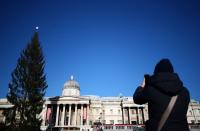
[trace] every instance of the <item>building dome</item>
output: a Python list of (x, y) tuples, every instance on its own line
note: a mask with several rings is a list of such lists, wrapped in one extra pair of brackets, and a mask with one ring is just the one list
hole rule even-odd
[(62, 96), (80, 96), (80, 87), (78, 83), (78, 82), (75, 81), (73, 76), (71, 76), (69, 81), (67, 81), (64, 85), (63, 91), (62, 92)]

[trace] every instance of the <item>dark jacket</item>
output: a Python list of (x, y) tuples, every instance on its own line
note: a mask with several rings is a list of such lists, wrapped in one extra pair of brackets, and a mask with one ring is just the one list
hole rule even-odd
[(167, 107), (172, 96), (177, 95), (178, 95), (178, 97), (173, 109), (162, 129), (161, 131), (189, 131), (186, 114), (187, 114), (188, 107), (190, 99), (189, 93), (187, 89), (184, 87), (182, 82), (179, 78), (177, 74), (173, 73), (159, 73), (150, 77), (148, 82), (145, 86), (143, 91), (141, 87), (138, 87), (135, 92), (133, 96), (134, 102), (137, 104), (143, 104), (148, 103), (149, 120), (148, 123), (149, 127), (148, 131), (157, 131), (158, 124), (160, 120), (163, 113)]

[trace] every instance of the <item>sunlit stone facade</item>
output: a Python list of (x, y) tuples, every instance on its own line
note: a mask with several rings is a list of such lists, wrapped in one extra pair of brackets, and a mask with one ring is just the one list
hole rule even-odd
[(144, 121), (148, 119), (147, 105), (138, 105), (133, 103), (132, 97), (125, 97), (121, 96), (115, 97), (101, 97), (93, 95), (84, 96), (80, 96), (80, 87), (78, 83), (74, 80), (73, 75), (70, 80), (65, 83), (62, 93), (62, 96), (56, 97), (50, 97), (46, 99), (43, 110), (41, 114), (43, 120), (42, 127), (44, 130), (49, 127), (61, 128), (70, 129), (90, 129), (92, 124), (93, 126), (95, 123), (110, 124), (144, 124)]
[[(148, 104), (140, 105), (134, 104), (132, 96), (130, 97), (126, 97), (121, 95), (116, 97), (103, 97), (92, 95), (84, 96), (80, 96), (80, 87), (78, 83), (74, 80), (73, 75), (64, 85), (61, 96), (45, 98), (45, 102), (43, 106), (43, 109), (40, 115), (42, 120), (42, 124), (41, 129), (43, 130), (47, 130), (47, 128), (55, 128), (75, 130), (78, 129), (90, 129), (92, 125), (96, 123), (109, 124), (143, 124), (148, 118)], [(191, 100), (188, 110), (187, 117), (188, 119), (188, 123), (200, 123), (200, 105), (198, 101)], [(12, 105), (8, 103), (6, 99), (0, 99), (0, 121), (5, 122), (6, 119), (2, 112), (5, 110), (12, 109)]]
[(199, 123), (200, 125), (200, 103), (198, 101), (192, 100), (191, 101), (188, 108), (187, 117), (188, 123), (194, 124), (195, 123)]

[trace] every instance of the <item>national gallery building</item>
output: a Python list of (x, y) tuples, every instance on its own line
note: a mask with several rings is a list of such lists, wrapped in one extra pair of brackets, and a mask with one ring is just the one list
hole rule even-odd
[[(43, 109), (41, 113), (42, 121), (43, 119), (41, 129), (46, 130), (49, 128), (55, 128), (72, 130), (87, 129), (91, 129), (92, 125), (104, 124), (109, 125), (117, 125), (121, 124), (130, 125), (128, 124), (137, 125), (143, 125), (148, 118), (148, 104), (140, 105), (134, 104), (132, 96), (130, 97), (121, 96), (115, 97), (102, 97), (89, 95), (87, 96), (80, 96), (80, 87), (77, 81), (74, 80), (73, 75), (64, 85), (61, 96), (45, 98), (45, 102), (43, 106)], [(188, 123), (200, 123), (200, 105), (198, 101), (191, 100), (188, 110), (187, 119), (188, 117)], [(0, 99), (0, 122), (5, 122), (5, 117), (2, 112), (7, 109), (12, 108), (13, 105), (9, 104), (6, 99)]]

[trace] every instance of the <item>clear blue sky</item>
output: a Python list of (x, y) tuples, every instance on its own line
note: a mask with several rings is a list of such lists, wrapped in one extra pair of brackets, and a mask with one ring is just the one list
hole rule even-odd
[(35, 27), (39, 25), (39, 35), (46, 61), (46, 66), (45, 71), (47, 78), (48, 87), (46, 92), (46, 96), (60, 96), (64, 84), (72, 74), (79, 83), (81, 87), (81, 95), (118, 96), (120, 92), (125, 96), (131, 96), (143, 79), (143, 75), (147, 73), (152, 74), (155, 64), (162, 58), (168, 58), (172, 61), (175, 71), (179, 74), (185, 85), (189, 90), (192, 98), (200, 100), (199, 88), (200, 76), (200, 0), (161, 1), (153, 2), (138, 0), (123, 0), (119, 1), (115, 0), (90, 0), (92, 1), (84, 0), (55, 0), (25, 1), (7, 0), (0, 0), (0, 23), (1, 27), (0, 32), (0, 98), (5, 97), (8, 90), (8, 84), (11, 79), (11, 73), (15, 67), (21, 51), (25, 48), (27, 43), (31, 38), (34, 32)]

